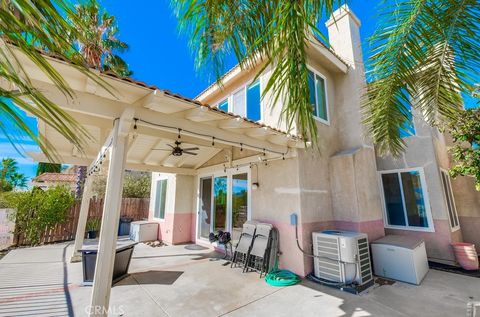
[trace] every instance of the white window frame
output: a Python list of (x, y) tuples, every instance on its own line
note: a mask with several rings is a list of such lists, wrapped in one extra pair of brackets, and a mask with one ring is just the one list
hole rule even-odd
[[(325, 98), (326, 106), (327, 120), (324, 120), (324, 119), (314, 115), (314, 119), (323, 124), (330, 126), (330, 112), (328, 98), (328, 85), (326, 76), (325, 76), (320, 72), (311, 66), (307, 64), (307, 69), (314, 73), (314, 75), (316, 75), (320, 77), (324, 80), (325, 88)], [(315, 86), (315, 99), (316, 103), (315, 106), (318, 114), (317, 88), (317, 85), (313, 85)]]
[[(410, 168), (398, 169), (386, 170), (378, 171), (378, 176), (381, 194), (382, 206), (384, 217), (384, 227), (389, 229), (393, 229), (413, 231), (431, 232), (435, 232), (434, 224), (431, 209), (428, 192), (428, 190), (423, 167), (416, 168)], [(422, 193), (424, 198), (425, 207), (428, 224), (429, 226), (425, 228), (405, 225), (406, 226), (390, 225), (388, 222), (388, 217), (387, 210), (386, 201), (383, 182), (382, 177), (383, 174), (389, 174), (407, 172), (411, 172), (413, 171), (419, 172), (422, 189)], [(403, 205), (406, 209), (404, 194), (403, 193), (403, 184), (400, 176), (399, 178)], [(408, 224), (407, 214), (405, 209), (404, 210), (405, 223)]]
[[(460, 229), (460, 225), (457, 208), (456, 206), (455, 199), (452, 186), (451, 183), (451, 178), (447, 170), (440, 168), (440, 176), (444, 195), (445, 200), (445, 204), (447, 208), (447, 217), (450, 225), (451, 231), (452, 232), (454, 232)], [(453, 209), (454, 215), (453, 213), (454, 218), (456, 218), (457, 225), (455, 226), (451, 223), (450, 216), (450, 212), (448, 202), (448, 198), (446, 197), (447, 193), (445, 191), (445, 185), (447, 185), (450, 192), (452, 196), (452, 201)], [(444, 184), (444, 179), (443, 181), (442, 173), (446, 174), (448, 180), (448, 184)]]
[[(247, 166), (239, 168), (233, 168), (229, 169), (225, 172), (224, 170), (199, 174), (197, 176), (197, 202), (196, 232), (195, 236), (197, 240), (210, 243), (208, 240), (200, 236), (200, 213), (201, 199), (200, 194), (201, 180), (205, 178), (212, 177), (212, 185), (213, 187), (215, 177), (227, 176), (227, 201), (226, 230), (231, 233), (233, 228), (232, 213), (233, 213), (232, 206), (232, 185), (233, 175), (247, 173), (248, 184), (247, 199), (248, 208), (247, 213), (247, 219), (249, 222), (252, 218), (252, 213), (251, 184), (251, 169)], [(211, 214), (214, 210), (214, 191), (212, 187), (211, 200)], [(210, 225), (210, 232), (213, 232), (213, 221)]]
[(243, 84), (223, 98), (214, 104), (218, 108), (223, 101), (228, 100), (228, 112), (234, 113), (233, 110), (233, 96), (238, 92), (243, 89), (244, 90), (245, 106), (245, 114), (244, 118), (248, 118), (248, 112), (247, 93), (247, 88), (257, 81), (259, 82), (260, 94), (260, 118), (257, 122), (261, 123), (264, 122), (264, 102), (262, 96), (263, 89), (262, 80), (263, 76), (259, 76), (256, 81), (247, 82)]
[[(155, 195), (155, 199), (153, 207), (153, 219), (156, 220), (163, 222), (165, 221), (166, 213), (168, 204), (167, 203), (168, 201), (169, 179), (168, 175), (166, 175), (160, 174), (155, 180), (155, 189), (154, 193)], [(159, 181), (164, 181), (162, 180), (166, 180), (167, 184), (166, 187), (167, 185), (165, 196), (165, 208), (163, 218), (157, 217), (156, 218), (155, 212), (156, 214), (157, 198), (157, 193), (159, 188), (158, 185)]]

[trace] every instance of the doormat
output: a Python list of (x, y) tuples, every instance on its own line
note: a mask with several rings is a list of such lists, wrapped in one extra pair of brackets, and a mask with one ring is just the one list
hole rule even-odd
[(429, 261), (428, 263), (430, 268), (433, 269), (441, 271), (450, 272), (450, 273), (459, 274), (472, 277), (480, 278), (480, 270), (464, 270), (463, 268), (449, 265), (440, 263), (434, 262)]

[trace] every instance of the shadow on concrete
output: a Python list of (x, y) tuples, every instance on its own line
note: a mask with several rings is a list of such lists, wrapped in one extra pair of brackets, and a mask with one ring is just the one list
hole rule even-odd
[(151, 271), (139, 272), (130, 274), (131, 279), (126, 279), (120, 284), (125, 285), (139, 284), (142, 285), (152, 284), (159, 285), (171, 285), (185, 272), (181, 271), (169, 271), (149, 270)]
[(6, 273), (0, 275), (0, 312), (0, 316), (74, 316), (73, 307), (69, 288), (67, 262), (67, 250), (69, 243), (63, 247), (62, 258), (56, 257), (57, 261), (51, 263), (58, 263), (62, 261), (63, 268), (62, 273), (58, 272), (58, 278), (48, 278), (43, 274), (41, 265), (48, 265), (48, 263), (42, 262), (38, 265), (36, 261), (16, 263), (8, 263), (4, 265), (9, 266), (22, 264), (25, 271), (21, 274), (11, 276)]

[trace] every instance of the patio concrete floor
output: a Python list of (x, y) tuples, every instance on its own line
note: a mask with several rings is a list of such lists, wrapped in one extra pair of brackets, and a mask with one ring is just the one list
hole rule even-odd
[[(282, 288), (269, 286), (255, 273), (242, 274), (240, 269), (232, 269), (219, 259), (220, 255), (209, 250), (191, 250), (185, 245), (154, 248), (139, 243), (135, 249), (129, 272), (130, 276), (115, 285), (112, 289), (110, 315), (137, 316), (357, 316), (465, 316), (468, 301), (480, 301), (480, 279), (431, 270), (420, 287), (397, 282), (392, 285), (376, 286), (367, 293), (357, 296), (305, 281), (295, 286)], [(72, 242), (38, 247), (13, 250), (0, 261), (0, 316), (85, 316), (90, 301), (91, 287), (81, 286), (82, 276), (81, 262), (70, 264), (67, 260), (71, 254)]]

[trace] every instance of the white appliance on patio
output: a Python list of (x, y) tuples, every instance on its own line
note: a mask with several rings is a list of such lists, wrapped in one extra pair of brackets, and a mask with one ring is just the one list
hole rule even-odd
[(427, 273), (429, 269), (424, 240), (422, 239), (410, 236), (396, 235), (388, 235), (371, 243), (372, 251), (373, 263), (375, 275), (409, 283), (419, 285)]
[(136, 221), (131, 223), (130, 229), (130, 233), (129, 238), (134, 241), (137, 242), (153, 241), (158, 239), (158, 223), (154, 222), (142, 221)]
[(321, 256), (314, 258), (314, 272), (316, 277), (330, 281), (341, 283), (350, 284), (355, 283), (359, 285), (363, 285), (372, 281), (372, 274), (368, 241), (367, 235), (363, 233), (333, 230), (327, 230), (320, 232), (313, 232), (312, 235), (314, 256)]

